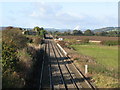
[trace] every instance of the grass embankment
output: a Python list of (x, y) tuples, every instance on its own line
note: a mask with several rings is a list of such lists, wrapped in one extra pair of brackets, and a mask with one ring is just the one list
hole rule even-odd
[[(103, 88), (110, 87), (117, 87), (118, 83), (117, 85), (118, 81), (117, 83), (118, 75), (117, 77), (118, 63), (118, 47), (116, 46), (107, 46), (97, 45), (87, 44), (85, 45), (71, 45), (71, 47), (72, 47), (81, 55), (89, 56), (90, 57), (94, 60), (95, 60), (96, 63), (91, 63), (87, 62), (86, 65), (87, 63), (89, 67), (88, 69), (90, 74), (93, 74), (93, 80), (95, 80), (95, 83), (97, 87), (105, 87)], [(79, 63), (82, 63), (80, 62), (82, 61), (78, 60)]]
[[(2, 88), (27, 88), (29, 85), (30, 89), (32, 87), (37, 87), (34, 85), (36, 85), (38, 81), (37, 79), (38, 79), (37, 75), (40, 75), (38, 70), (40, 70), (40, 67), (38, 67), (41, 62), (40, 56), (42, 56), (42, 53), (40, 53), (40, 48), (36, 48), (34, 47), (39, 47), (39, 44), (41, 41), (40, 37), (33, 38), (30, 36), (31, 37), (26, 37), (26, 36), (22, 34), (22, 30), (18, 28), (11, 28), (2, 31)], [(35, 73), (38, 72), (37, 74)]]
[(118, 47), (116, 46), (109, 46), (111, 47), (107, 46), (95, 45), (70, 45), (76, 49), (74, 50), (76, 50), (81, 54), (93, 57), (97, 62), (98, 63), (99, 63), (105, 66), (106, 67), (114, 68), (118, 67)]
[[(67, 38), (60, 42), (63, 48), (64, 47), (67, 51), (68, 53), (74, 61), (76, 65), (80, 68), (80, 69), (84, 74), (84, 68), (87, 63), (88, 67), (88, 72), (87, 76), (92, 78), (91, 79), (91, 80), (97, 87), (102, 88), (111, 88), (118, 87), (118, 46), (117, 48), (116, 43), (114, 46), (112, 39), (108, 44), (100, 43), (89, 43), (89, 37), (87, 40), (86, 38), (79, 41), (74, 38), (71, 39)], [(110, 40), (107, 40), (103, 42), (106, 42)], [(118, 41), (113, 41), (116, 42)]]

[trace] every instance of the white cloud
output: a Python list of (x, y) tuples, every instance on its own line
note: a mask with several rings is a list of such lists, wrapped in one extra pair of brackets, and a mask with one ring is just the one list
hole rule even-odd
[(37, 18), (36, 17), (42, 20), (44, 19), (45, 22), (45, 20), (49, 22), (48, 20), (51, 20), (57, 22), (65, 22), (67, 25), (67, 22), (77, 21), (81, 20), (85, 18), (85, 15), (80, 14), (82, 15), (75, 13), (68, 12), (64, 12), (62, 11), (62, 7), (63, 6), (50, 4), (46, 3), (48, 4), (44, 3), (41, 3), (37, 4), (35, 11), (34, 11), (29, 15), (33, 17), (33, 18)]
[(30, 14), (30, 16), (35, 17), (39, 16), (38, 15), (36, 12), (32, 12), (32, 14)]
[(45, 18), (49, 18), (50, 16), (50, 18), (55, 16), (57, 12), (59, 12), (60, 11), (62, 7), (59, 5), (55, 5), (51, 3), (35, 3), (35, 5), (34, 3), (35, 7), (34, 11), (29, 15), (33, 17)]
[(54, 3), (56, 4), (52, 3), (37, 3), (36, 5), (35, 3), (35, 8), (33, 12), (30, 15), (32, 18), (37, 20), (39, 20), (34, 22), (36, 23), (37, 21), (37, 25), (39, 22), (39, 24), (46, 25), (47, 28), (47, 26), (62, 28), (60, 27), (64, 28), (68, 27), (69, 28), (79, 25), (83, 28), (90, 27), (97, 27), (106, 25), (106, 26), (108, 25), (109, 26), (111, 22), (111, 26), (113, 24), (114, 26), (115, 22), (112, 22), (113, 18), (109, 17), (100, 18), (98, 17), (87, 15), (83, 13), (75, 12), (71, 12), (67, 11), (66, 13), (63, 9), (64, 9), (61, 5)]

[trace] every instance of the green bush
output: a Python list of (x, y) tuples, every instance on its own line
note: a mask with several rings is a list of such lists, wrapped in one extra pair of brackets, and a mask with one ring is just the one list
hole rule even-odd
[(112, 41), (108, 40), (110, 41), (103, 41), (99, 44), (111, 46), (116, 45), (120, 45), (118, 41)]
[(28, 38), (23, 35), (22, 34), (22, 30), (15, 28), (8, 27), (10, 28), (7, 29), (2, 31), (2, 78), (3, 82), (2, 87), (5, 88), (22, 88), (26, 86), (26, 85), (30, 83), (28, 82), (32, 76), (33, 74), (33, 68), (35, 63), (36, 63), (37, 58), (38, 54), (37, 56), (37, 50), (33, 47), (29, 46), (28, 42), (29, 43), (34, 43), (38, 45), (38, 44), (43, 43), (43, 41), (40, 37), (34, 36), (36, 37), (30, 37), (32, 38), (28, 37)]
[(15, 48), (13, 47), (15, 46), (5, 44), (4, 42), (2, 45), (2, 62), (3, 72), (7, 70), (8, 69), (16, 70), (15, 69), (15, 68), (17, 64), (18, 60), (17, 61), (16, 55), (17, 53)]
[[(21, 53), (24, 53), (18, 57), (19, 52), (17, 51), (19, 51), (27, 47), (27, 43), (29, 39), (27, 38), (23, 35), (22, 36), (22, 31), (20, 29), (12, 28), (11, 29), (3, 30), (2, 33), (2, 70), (3, 88), (17, 88), (21, 87), (20, 88), (24, 86), (24, 84), (27, 74), (31, 69), (29, 69), (29, 70), (22, 67), (23, 65), (23, 63), (21, 63), (21, 61), (23, 62), (22, 59), (23, 61), (24, 59), (24, 66), (26, 65), (26, 67), (30, 67), (32, 66), (31, 62), (32, 64), (32, 59), (30, 53), (27, 52), (27, 50), (22, 52), (22, 50)], [(20, 74), (21, 73), (23, 74)]]
[(24, 78), (21, 78), (17, 72), (14, 72), (10, 70), (6, 70), (2, 75), (2, 86), (3, 90), (5, 88), (22, 88), (24, 86), (25, 82)]
[(23, 35), (22, 36), (22, 31), (18, 29), (12, 29), (8, 30), (3, 30), (2, 33), (2, 41), (8, 45), (11, 45), (15, 47), (13, 48), (18, 48), (16, 49), (21, 48), (22, 48), (26, 46), (27, 44), (25, 43), (29, 40)]
[[(20, 67), (24, 70), (25, 70), (29, 69), (32, 65), (32, 58), (30, 54), (29, 52), (28, 54), (27, 48), (23, 48), (25, 49), (19, 50), (18, 51), (17, 57), (19, 58), (19, 64), (21, 64), (21, 66)], [(23, 68), (24, 68), (25, 69), (23, 69)], [(27, 72), (27, 71), (26, 70), (26, 72)]]
[(24, 78), (23, 80), (17, 72), (20, 71), (19, 68), (19, 59), (17, 57), (17, 52), (16, 48), (13, 47), (15, 46), (6, 44), (3, 42), (2, 47), (2, 83), (3, 81), (2, 87), (5, 88), (19, 88), (23, 87), (24, 83)]

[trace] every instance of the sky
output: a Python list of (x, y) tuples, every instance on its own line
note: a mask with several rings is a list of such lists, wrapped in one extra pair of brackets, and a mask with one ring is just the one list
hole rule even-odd
[(66, 29), (72, 29), (79, 25), (80, 29), (94, 29), (106, 27), (117, 27), (118, 25), (118, 2), (110, 1), (112, 2), (74, 2), (74, 0), (71, 1), (73, 2), (0, 2), (0, 15), (1, 19), (0, 26), (12, 26), (23, 27), (32, 28), (36, 26), (47, 28), (51, 28)]

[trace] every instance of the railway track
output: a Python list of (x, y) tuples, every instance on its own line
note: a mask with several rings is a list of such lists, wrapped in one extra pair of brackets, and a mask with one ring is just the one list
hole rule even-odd
[(73, 64), (71, 60), (65, 56), (58, 46), (57, 45), (53, 40), (46, 40), (46, 44), (44, 46), (44, 53), (42, 67), (41, 73), (40, 82), (39, 90), (44, 89), (42, 88), (53, 89), (51, 90), (58, 89), (63, 89), (63, 88), (67, 90), (71, 88), (77, 90), (82, 89), (80, 88), (85, 88), (94, 89), (91, 84), (90, 86), (89, 84), (86, 80), (85, 77), (81, 76), (82, 75), (76, 68)]
[[(72, 74), (67, 66), (64, 61), (64, 59), (62, 60), (58, 60), (58, 63), (61, 63), (59, 62), (63, 63), (63, 66), (60, 66), (65, 68), (63, 69), (67, 71), (65, 72), (69, 75), (67, 75), (69, 79), (69, 81), (69, 82), (68, 82), (65, 78), (66, 83), (69, 83), (70, 82), (72, 84), (73, 84), (72, 87), (70, 87), (71, 85), (70, 86), (66, 85), (67, 90), (69, 88), (79, 89), (77, 88), (79, 87), (76, 83), (76, 82), (73, 77)], [(56, 48), (56, 54), (57, 52), (60, 57), (60, 58), (64, 58), (62, 57), (61, 56), (58, 50), (55, 45), (54, 43), (53, 45), (53, 49), (55, 50)], [(64, 75), (63, 75), (64, 77), (66, 76)], [(62, 70), (61, 69), (61, 71), (62, 71)]]
[(67, 62), (66, 64), (66, 59), (61, 53), (60, 48), (57, 47), (57, 45), (54, 45), (54, 46), (62, 59), (63, 58), (65, 59), (61, 61), (64, 63), (64, 64), (68, 72), (71, 79), (71, 81), (74, 85), (74, 88), (78, 89), (83, 87), (79, 84), (78, 85), (76, 80), (75, 80), (73, 75), (70, 69), (69, 68)]
[[(56, 46), (59, 50), (60, 53), (61, 51), (61, 56), (64, 57), (64, 60), (70, 62), (71, 62), (71, 64), (74, 68), (73, 72), (75, 70), (78, 72), (75, 74), (78, 74), (78, 77), (77, 75), (75, 76), (79, 78), (82, 77), (82, 78), (85, 82), (87, 85), (85, 85), (94, 90), (95, 90), (95, 88), (87, 79), (82, 73), (76, 66), (74, 63), (72, 63), (71, 59), (63, 53), (61, 49), (56, 45)], [(66, 64), (68, 65), (68, 69), (70, 64)], [(66, 58), (67, 58), (67, 59), (66, 60)], [(83, 84), (83, 86), (84, 86), (84, 85)]]

